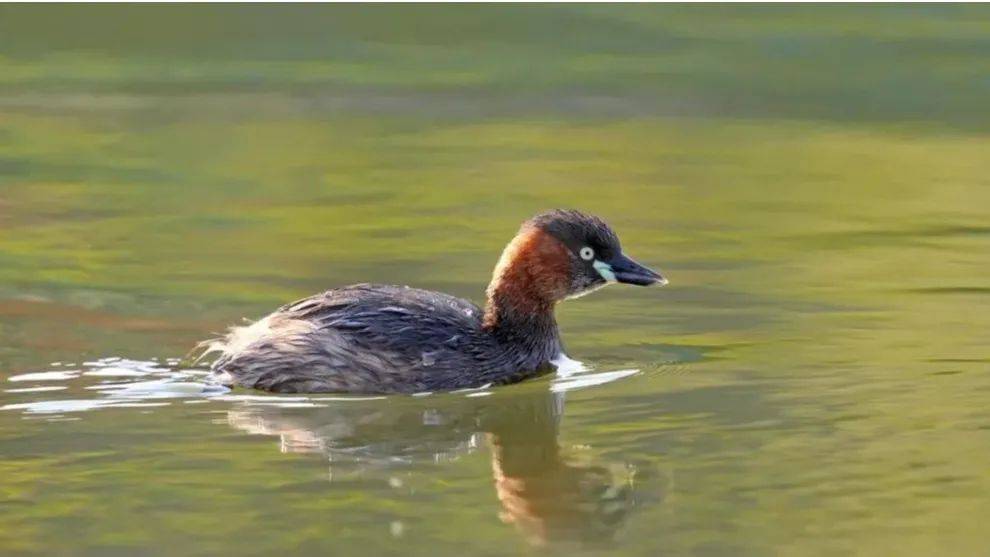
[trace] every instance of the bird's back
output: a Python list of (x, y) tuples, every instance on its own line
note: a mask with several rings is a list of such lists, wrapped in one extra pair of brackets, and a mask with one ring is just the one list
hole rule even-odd
[(234, 329), (216, 348), (223, 353), (213, 365), (213, 371), (230, 383), (280, 392), (413, 392), (476, 386), (478, 379), (471, 373), (473, 369), (512, 365), (504, 353), (506, 347), (482, 329), (482, 310), (473, 303), (441, 293), (407, 287), (361, 284), (328, 291), (287, 305), (251, 325)]

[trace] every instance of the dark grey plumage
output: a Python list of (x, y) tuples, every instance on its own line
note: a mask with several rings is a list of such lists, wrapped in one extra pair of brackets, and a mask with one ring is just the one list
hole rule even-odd
[(328, 291), (285, 306), (259, 322), (232, 332), (222, 356), (211, 366), (215, 372), (228, 374), (235, 384), (278, 392), (408, 393), (466, 388), (515, 382), (553, 369), (547, 365), (561, 350), (555, 322), (532, 322), (526, 331), (493, 333), (482, 328), (483, 311), (475, 304), (448, 295), (408, 287), (362, 284)]

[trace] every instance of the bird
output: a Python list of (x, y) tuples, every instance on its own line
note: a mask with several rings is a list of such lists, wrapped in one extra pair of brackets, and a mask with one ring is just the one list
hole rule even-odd
[(555, 371), (566, 358), (554, 313), (555, 305), (564, 300), (582, 296), (611, 283), (645, 286), (666, 285), (667, 278), (624, 255), (617, 234), (601, 218), (575, 210), (554, 209), (527, 219), (500, 255), (487, 288), (485, 307), (439, 292), (403, 286), (362, 283), (336, 288), (285, 305), (249, 325), (230, 328), (224, 336), (202, 342), (205, 354), (220, 354), (211, 365), (210, 378), (221, 384), (281, 393), (341, 393), (374, 394), (438, 392), (509, 384)]

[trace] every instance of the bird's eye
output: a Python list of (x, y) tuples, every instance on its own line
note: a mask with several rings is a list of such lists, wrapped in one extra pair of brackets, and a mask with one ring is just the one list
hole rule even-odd
[(592, 260), (594, 258), (595, 254), (594, 250), (590, 246), (585, 246), (580, 249), (579, 255), (583, 260), (588, 261)]

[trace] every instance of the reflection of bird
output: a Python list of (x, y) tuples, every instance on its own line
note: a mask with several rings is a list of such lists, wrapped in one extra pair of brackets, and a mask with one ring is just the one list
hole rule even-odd
[(601, 219), (576, 212), (559, 210), (541, 214), (526, 222), (504, 250), (487, 291), (487, 305), (483, 311), (473, 303), (436, 292), (394, 286), (358, 285), (329, 291), (288, 305), (251, 325), (232, 329), (225, 338), (205, 344), (222, 354), (213, 365), (214, 376), (222, 382), (279, 392), (340, 392), (371, 393), (439, 391), (515, 382), (552, 369), (554, 361), (563, 355), (553, 310), (556, 302), (584, 294), (612, 282), (640, 285), (665, 284), (665, 278), (623, 255), (617, 236)]
[(452, 460), (471, 451), (478, 445), (477, 434), (479, 428), (474, 411), (474, 398), (450, 397), (443, 406), (432, 406), (419, 399), (335, 401), (326, 407), (283, 407), (257, 404), (237, 407), (228, 411), (228, 422), (235, 428), (254, 434), (279, 435), (282, 452), (305, 453), (323, 453), (329, 456), (333, 466), (340, 472), (351, 466), (358, 471), (374, 468), (390, 468), (415, 462)]
[[(542, 459), (535, 459), (530, 455), (522, 456), (526, 448), (507, 444), (496, 436), (492, 439), (493, 457), (492, 462), (496, 493), (503, 509), (500, 515), (503, 521), (514, 524), (530, 543), (541, 545), (573, 539), (591, 543), (602, 543), (610, 540), (635, 503), (633, 478), (624, 470), (620, 472), (598, 465), (573, 464), (559, 454), (544, 454)], [(525, 464), (520, 466), (518, 460), (524, 460)]]
[(450, 461), (477, 449), (479, 434), (486, 434), (491, 452), (494, 482), (503, 521), (514, 524), (529, 542), (538, 545), (574, 540), (586, 543), (609, 542), (635, 505), (652, 496), (643, 493), (644, 485), (633, 481), (639, 470), (626, 465), (577, 462), (562, 451), (557, 441), (558, 427), (563, 409), (563, 394), (547, 392), (545, 385), (533, 385), (480, 397), (441, 395), (419, 398), (333, 402), (331, 406), (314, 408), (286, 408), (274, 406), (244, 406), (228, 411), (229, 424), (247, 432), (281, 436), (283, 452), (323, 452), (330, 457), (333, 478), (349, 469), (361, 473), (392, 469), (413, 463)]
[[(504, 522), (511, 523), (535, 546), (575, 539), (591, 543), (602, 543), (610, 540), (636, 502), (631, 470), (618, 470), (604, 465), (577, 463), (563, 454), (557, 440), (556, 422), (549, 424), (544, 420), (546, 405), (531, 405), (525, 408), (516, 407), (517, 415), (510, 421), (490, 423), (488, 438), (492, 453), (492, 466), (496, 493), (502, 507), (500, 516)], [(548, 427), (537, 427), (546, 422)]]

